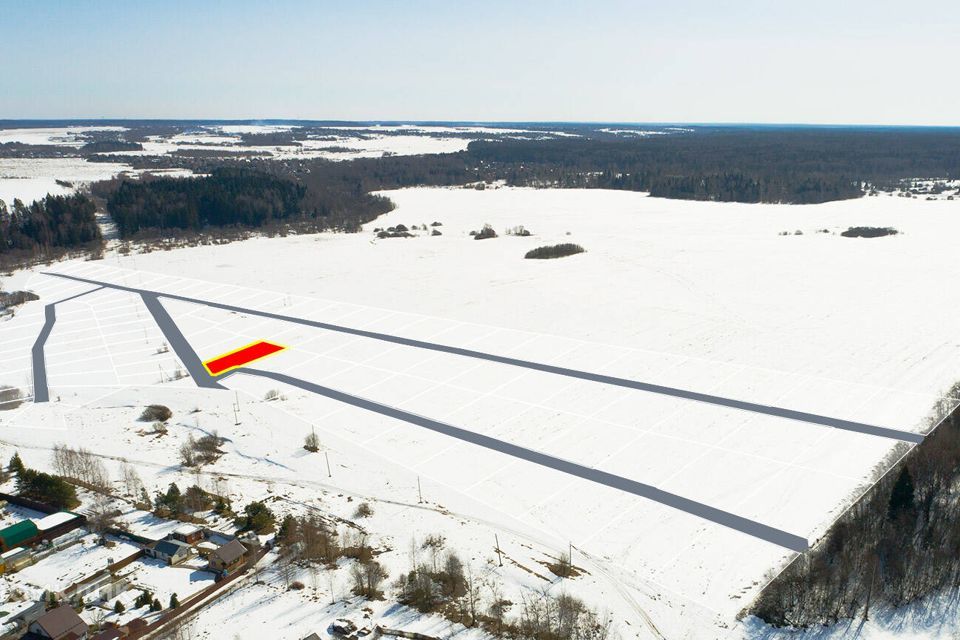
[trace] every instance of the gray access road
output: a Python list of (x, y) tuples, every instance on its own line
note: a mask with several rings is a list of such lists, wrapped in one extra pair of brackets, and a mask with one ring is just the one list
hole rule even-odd
[(65, 274), (47, 273), (54, 276), (122, 290), (142, 295), (147, 294), (211, 307), (233, 312), (242, 313), (411, 347), (483, 360), (536, 371), (678, 398), (758, 414), (765, 415), (913, 443), (921, 443), (925, 437), (921, 434), (781, 407), (756, 403), (684, 389), (579, 370), (436, 343), (429, 342), (307, 319), (173, 294), (130, 287)]
[(203, 365), (200, 359), (160, 301), (156, 293), (148, 292), (141, 292), (141, 297), (146, 307), (161, 330), (170, 346), (186, 368), (190, 376), (199, 387), (218, 389), (225, 389), (209, 373)]
[(45, 305), (45, 322), (32, 348), (32, 359), (34, 398), (35, 403), (49, 402), (49, 393), (45, 360), (45, 345), (54, 327), (56, 320), (56, 305), (100, 290), (104, 286), (99, 286), (88, 291)]
[(54, 304), (47, 304), (45, 308), (45, 322), (32, 348), (34, 403), (49, 402), (49, 393), (45, 362), (45, 344), (51, 333), (56, 321), (56, 312)]
[(794, 551), (803, 552), (809, 547), (805, 538), (723, 510), (629, 479), (543, 453), (373, 401), (277, 372), (242, 367), (235, 372), (271, 379), (339, 402), (370, 411), (466, 442), (586, 480), (645, 498)]

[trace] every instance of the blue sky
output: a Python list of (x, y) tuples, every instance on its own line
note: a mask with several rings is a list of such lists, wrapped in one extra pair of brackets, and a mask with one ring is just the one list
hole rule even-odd
[(510, 121), (867, 123), (960, 125), (960, 17), (955, 0), (876, 1), (772, 0), (553, 1), (343, 1), (200, 2), (0, 0), (0, 118), (281, 118)]

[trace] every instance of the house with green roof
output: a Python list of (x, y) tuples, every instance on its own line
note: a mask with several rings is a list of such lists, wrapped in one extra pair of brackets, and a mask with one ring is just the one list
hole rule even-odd
[(0, 550), (7, 551), (22, 545), (27, 544), (32, 541), (39, 535), (39, 531), (35, 523), (31, 520), (27, 519), (9, 526), (0, 530)]

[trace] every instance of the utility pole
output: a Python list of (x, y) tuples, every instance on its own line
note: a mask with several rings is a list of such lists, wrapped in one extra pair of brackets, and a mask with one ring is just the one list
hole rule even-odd
[(423, 504), (422, 492), (420, 480), (419, 476), (417, 476), (418, 494), (419, 503)]
[(326, 464), (328, 472), (328, 478), (332, 478), (332, 474), (329, 459), (328, 451), (324, 451), (325, 456)]
[(498, 563), (501, 568), (503, 566), (502, 559), (501, 550), (499, 546), (499, 543), (498, 536), (495, 532), (496, 552), (498, 556)]

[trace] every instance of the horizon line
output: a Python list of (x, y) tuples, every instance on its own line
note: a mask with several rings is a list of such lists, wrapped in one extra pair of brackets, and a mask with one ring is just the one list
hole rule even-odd
[(484, 120), (392, 119), (325, 119), (303, 118), (198, 118), (132, 117), (100, 117), (17, 118), (0, 118), (0, 128), (7, 124), (96, 123), (118, 122), (135, 123), (234, 124), (291, 124), (312, 125), (323, 124), (346, 125), (382, 125), (386, 126), (409, 125), (429, 126), (446, 125), (468, 126), (473, 125), (515, 126), (519, 125), (576, 126), (602, 126), (703, 127), (748, 127), (837, 128), (915, 128), (960, 129), (960, 124), (862, 123), (773, 122), (727, 121), (632, 121), (580, 120)]

